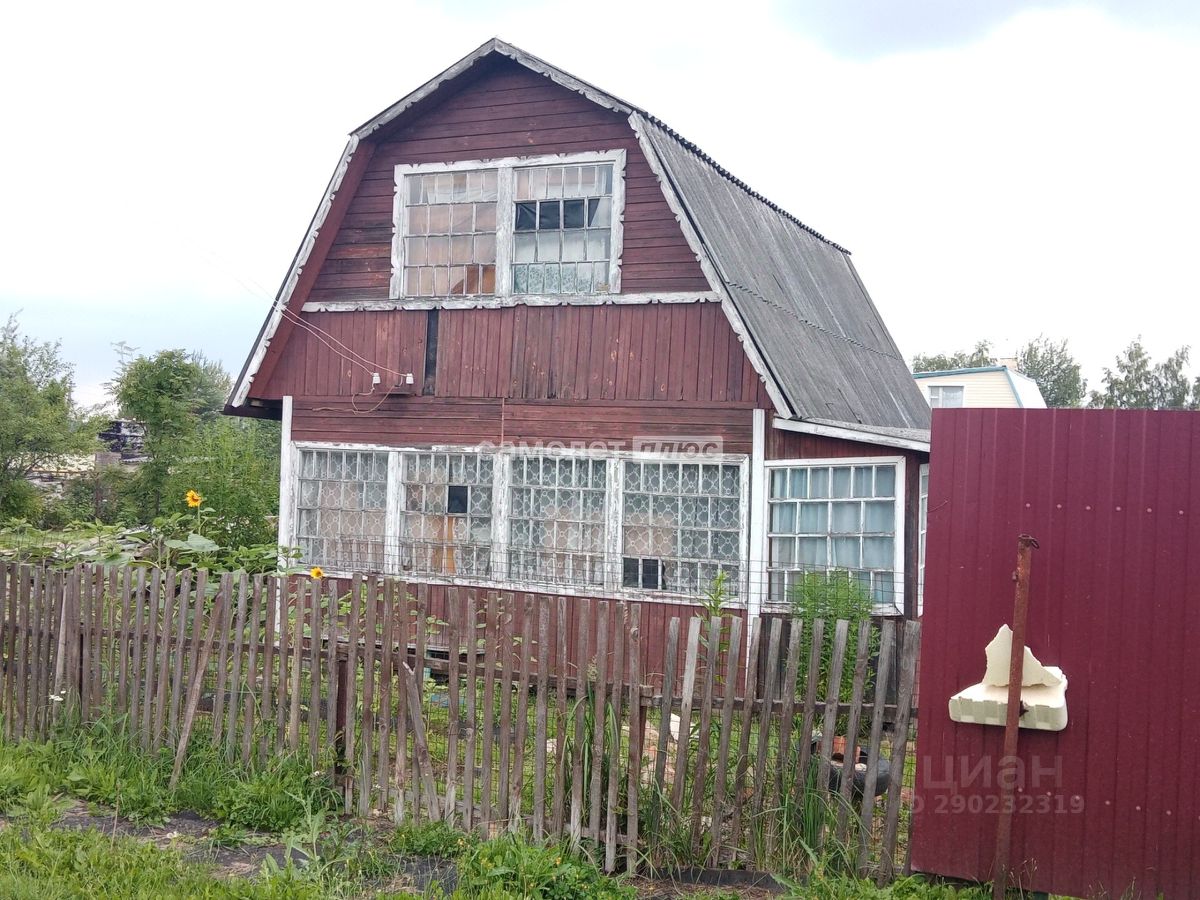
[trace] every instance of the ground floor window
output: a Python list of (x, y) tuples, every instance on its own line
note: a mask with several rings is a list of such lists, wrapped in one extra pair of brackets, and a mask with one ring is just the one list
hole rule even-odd
[(628, 589), (696, 596), (723, 577), (728, 597), (741, 596), (746, 569), (747, 459), (727, 456), (682, 460), (647, 454), (484, 452), (469, 450), (340, 450), (300, 447), (296, 538), (307, 564), (335, 570), (367, 569), (403, 574), (477, 578), (550, 589), (565, 586), (619, 591)]
[(384, 565), (386, 502), (388, 474), (388, 457), (387, 453), (332, 450), (309, 450), (302, 453), (298, 483), (296, 541), (308, 563), (330, 568), (378, 568)]
[(789, 604), (801, 580), (833, 571), (848, 571), (879, 605), (902, 605), (903, 459), (880, 461), (810, 461), (770, 465), (768, 511), (768, 578), (770, 603)]
[(491, 573), (494, 456), (489, 454), (448, 452), (406, 452), (399, 455), (400, 504), (398, 538), (399, 567), (401, 571), (428, 574), (486, 576)]

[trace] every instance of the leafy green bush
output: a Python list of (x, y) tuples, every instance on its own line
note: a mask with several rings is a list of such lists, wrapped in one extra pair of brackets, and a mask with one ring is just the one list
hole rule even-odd
[(631, 900), (636, 895), (634, 889), (604, 875), (592, 864), (573, 856), (563, 847), (531, 845), (522, 837), (510, 834), (480, 844), (461, 858), (458, 869), (459, 885), (456, 898), (460, 893), (465, 900), (480, 900), (484, 898), (519, 897), (528, 900)]
[(442, 821), (423, 823), (411, 823), (399, 827), (391, 838), (390, 845), (394, 851), (415, 856), (433, 856), (451, 859), (457, 858), (476, 846), (479, 837), (474, 833), (465, 833)]
[[(792, 615), (803, 622), (798, 682), (802, 690), (807, 681), (814, 621), (818, 619), (824, 620), (826, 630), (821, 650), (818, 677), (818, 698), (827, 697), (832, 666), (832, 634), (837, 620), (849, 621), (847, 642), (839, 688), (839, 698), (845, 702), (851, 698), (859, 628), (862, 622), (869, 621), (874, 610), (874, 602), (868, 590), (847, 570), (806, 572), (791, 590)], [(868, 649), (869, 658), (874, 656), (878, 646), (878, 632), (873, 629), (867, 633), (872, 644)]]

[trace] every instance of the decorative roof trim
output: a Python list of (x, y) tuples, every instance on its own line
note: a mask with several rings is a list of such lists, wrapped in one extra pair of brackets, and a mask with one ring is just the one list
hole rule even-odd
[(780, 430), (796, 432), (916, 451), (926, 453), (930, 453), (930, 442), (928, 436), (924, 440), (891, 434), (889, 429), (872, 428), (868, 426), (857, 428), (819, 423), (809, 420), (782, 419), (777, 417), (773, 421), (773, 427)]
[(350, 312), (361, 311), (497, 309), (522, 306), (530, 307), (673, 304), (720, 302), (718, 294), (708, 292), (663, 292), (653, 293), (551, 295), (529, 295), (428, 297), (381, 300), (371, 299), (336, 301), (309, 301), (302, 306), (302, 312)]

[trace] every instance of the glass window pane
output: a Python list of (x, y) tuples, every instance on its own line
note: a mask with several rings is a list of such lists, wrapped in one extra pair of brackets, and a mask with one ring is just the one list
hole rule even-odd
[(454, 234), (470, 234), (473, 230), (473, 205), (464, 203), (462, 204), (456, 204), (451, 207), (451, 224), (450, 231)]
[(851, 469), (848, 467), (836, 467), (832, 469), (832, 479), (830, 491), (830, 496), (834, 498), (848, 498), (852, 496), (851, 489)]
[(772, 503), (771, 508), (771, 518), (770, 529), (772, 533), (794, 533), (796, 529), (796, 503)]
[(587, 259), (592, 260), (605, 260), (609, 258), (610, 240), (610, 232), (606, 230), (589, 229), (587, 233)]
[(560, 233), (556, 231), (550, 232), (538, 232), (536, 236), (537, 240), (537, 257), (539, 261), (557, 261), (561, 260), (560, 251)]
[(815, 499), (829, 498), (829, 470), (825, 468), (814, 468), (809, 471), (809, 486), (808, 497)]
[(514, 235), (514, 262), (523, 263), (536, 261), (536, 235), (532, 233), (519, 233)]
[(534, 203), (516, 203), (516, 207), (515, 229), (518, 231), (532, 231), (536, 229), (537, 225), (537, 205)]
[(864, 532), (875, 532), (894, 533), (896, 529), (895, 514), (895, 501), (873, 501), (865, 503)]
[(819, 534), (828, 532), (828, 503), (823, 502), (805, 502), (799, 504), (799, 532), (809, 534)]
[(538, 230), (557, 230), (560, 228), (561, 214), (561, 201), (553, 200), (551, 201), (543, 201), (538, 204)]
[(854, 467), (853, 480), (853, 497), (868, 497), (872, 496), (872, 476), (873, 468), (868, 466)]
[(588, 200), (587, 226), (592, 227), (605, 227), (611, 225), (611, 197), (603, 197)]
[(586, 201), (581, 199), (564, 200), (562, 214), (562, 228), (567, 229), (580, 229), (585, 226), (586, 214)]
[(788, 496), (788, 482), (789, 472), (785, 469), (771, 469), (770, 494), (770, 499), (786, 499)]
[(860, 568), (860, 553), (861, 539), (857, 537), (834, 537), (830, 541), (832, 551), (830, 565), (842, 568)]
[(832, 507), (832, 532), (837, 533), (859, 533), (861, 529), (861, 504), (857, 502), (833, 502)]
[(870, 568), (889, 569), (895, 565), (894, 553), (894, 539), (889, 537), (865, 537), (863, 541), (863, 566)]
[(823, 567), (829, 564), (826, 538), (809, 538), (798, 538), (796, 546), (796, 560), (799, 565), (819, 566)]
[(585, 233), (581, 231), (564, 232), (563, 239), (562, 260), (567, 261), (583, 261), (586, 257), (587, 243)]
[(874, 488), (874, 495), (877, 497), (890, 497), (895, 496), (895, 485), (896, 467), (893, 465), (876, 466)]
[(794, 498), (798, 498), (802, 499), (808, 496), (808, 480), (809, 470), (800, 468), (791, 470), (790, 477), (791, 482), (790, 491), (790, 496)]

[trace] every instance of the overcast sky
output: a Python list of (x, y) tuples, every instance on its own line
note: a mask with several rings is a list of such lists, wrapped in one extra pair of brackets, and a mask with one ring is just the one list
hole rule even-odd
[(847, 248), (904, 354), (951, 350), (990, 338), (1002, 356), (1038, 333), (1067, 338), (1091, 379), (1138, 333), (1156, 357), (1200, 339), (1200, 4), (1179, 0), (1074, 3), (820, 0), (661, 3), (407, 2), (136, 4), (119, 2), (8, 4), (0, 18), (0, 165), (8, 183), (0, 217), (0, 315), (19, 310), (26, 332), (62, 341), (85, 401), (99, 401), (117, 358), (110, 344), (122, 340), (146, 352), (178, 346), (202, 350), (234, 372), (240, 367), (351, 129), (494, 35), (655, 113), (748, 183)]

